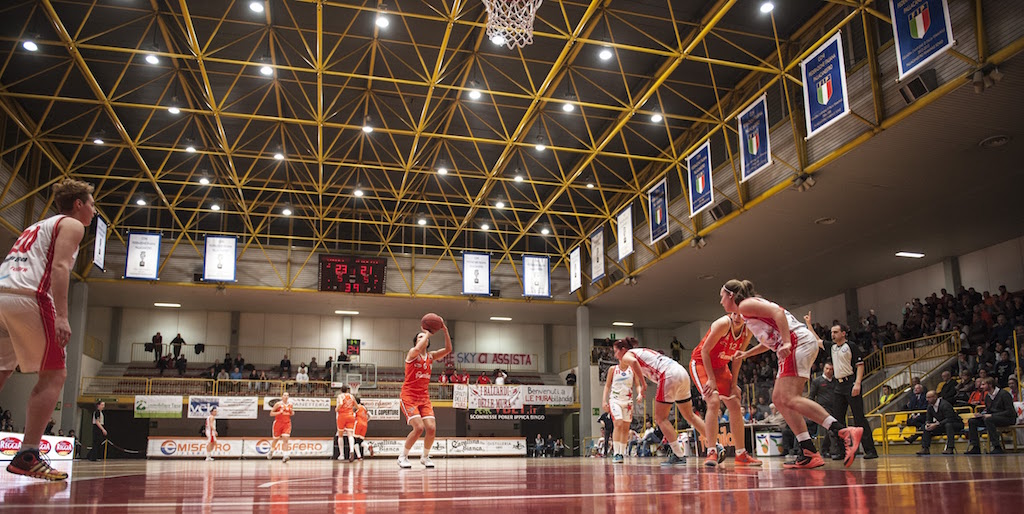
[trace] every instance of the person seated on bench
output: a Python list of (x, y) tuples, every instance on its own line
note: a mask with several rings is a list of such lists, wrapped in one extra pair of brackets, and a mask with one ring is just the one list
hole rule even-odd
[(1016, 413), (1011, 396), (1007, 391), (996, 388), (994, 378), (986, 377), (982, 381), (985, 409), (977, 413), (968, 422), (971, 448), (965, 453), (973, 455), (980, 454), (979, 427), (984, 426), (989, 437), (991, 447), (990, 454), (1000, 454), (1005, 453), (1000, 440), (999, 427), (1012, 426), (1016, 419)]
[(932, 437), (943, 433), (947, 436), (946, 447), (942, 454), (955, 454), (955, 436), (963, 430), (963, 422), (960, 416), (955, 412), (952, 403), (938, 396), (935, 391), (928, 391), (926, 397), (929, 406), (927, 410), (921, 449), (916, 455), (928, 455)]

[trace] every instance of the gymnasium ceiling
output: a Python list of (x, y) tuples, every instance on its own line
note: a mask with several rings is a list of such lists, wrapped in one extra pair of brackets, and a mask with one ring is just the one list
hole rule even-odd
[[(246, 244), (321, 252), (338, 249), (388, 257), (412, 251), (451, 261), (463, 251), (485, 248), (512, 263), (524, 252), (551, 254), (553, 267), (564, 267), (568, 251), (663, 176), (679, 185), (681, 153), (737, 109), (819, 37), (801, 28), (854, 11), (858, 1), (780, 1), (770, 16), (759, 12), (761, 0), (545, 1), (538, 12), (533, 44), (518, 50), (495, 44), (485, 36), (486, 11), (479, 0), (268, 1), (258, 13), (246, 1), (124, 0), (80, 1), (8, 1), (0, 10), (0, 105), (8, 117), (2, 159), (40, 191), (66, 174), (96, 183), (98, 209), (113, 226), (112, 239), (134, 229), (157, 229), (186, 248), (201, 248), (200, 233), (233, 234)], [(769, 277), (768, 269), (783, 269), (764, 285), (787, 291), (786, 302), (808, 302), (912, 269), (905, 262), (846, 257), (852, 249), (892, 255), (890, 235), (927, 220), (892, 215), (905, 189), (882, 184), (893, 166), (873, 159), (907, 142), (887, 133), (832, 164), (812, 192), (777, 194), (751, 215), (740, 216), (708, 236), (709, 247), (676, 251), (662, 244), (653, 250), (667, 261), (644, 271), (635, 289), (605, 280), (586, 293), (599, 316), (627, 318), (651, 327), (714, 317), (714, 297), (721, 280), (737, 274)], [(1019, 235), (1019, 224), (996, 223), (928, 256), (954, 255)], [(99, 303), (130, 305), (167, 292), (99, 281)], [(549, 308), (528, 304), (512, 307), (540, 321), (571, 321), (573, 304)], [(419, 313), (437, 299), (388, 303), (388, 299), (331, 299), (332, 306), (357, 302)], [(922, 211), (956, 189), (952, 183), (917, 185)], [(243, 289), (233, 298), (253, 310), (292, 309)], [(781, 223), (798, 223), (797, 233), (764, 240), (754, 260), (746, 240), (763, 238)], [(214, 292), (178, 288), (200, 308), (212, 308), (222, 301)], [(977, 109), (964, 110), (965, 124), (984, 138), (993, 128)], [(673, 219), (683, 246), (702, 228), (689, 219)], [(813, 220), (824, 215), (840, 219), (818, 238)], [(1019, 172), (1001, 175), (997, 187), (1020, 187)], [(697, 307), (666, 313), (666, 296)], [(1011, 129), (1019, 101), (1009, 109), (994, 108)], [(297, 294), (294, 309), (307, 310), (320, 301)], [(750, 198), (735, 193), (726, 200), (743, 210)], [(1002, 155), (1021, 156), (1018, 136)], [(827, 278), (844, 258), (849, 274)], [(480, 318), (509, 307), (497, 304), (480, 310)], [(949, 147), (930, 154), (942, 168)], [(941, 127), (919, 120), (921, 130), (938, 133)], [(1020, 84), (1020, 74), (1008, 69), (1006, 82)], [(23, 49), (26, 38), (38, 43), (38, 52)], [(993, 103), (1003, 84), (984, 100)]]

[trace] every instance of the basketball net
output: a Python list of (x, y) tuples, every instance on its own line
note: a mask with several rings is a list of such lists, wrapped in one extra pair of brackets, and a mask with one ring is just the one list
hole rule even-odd
[(486, 34), (489, 39), (496, 44), (504, 44), (510, 49), (520, 48), (533, 42), (533, 29), (536, 13), (544, 0), (482, 0), (485, 5), (488, 15), (486, 26)]

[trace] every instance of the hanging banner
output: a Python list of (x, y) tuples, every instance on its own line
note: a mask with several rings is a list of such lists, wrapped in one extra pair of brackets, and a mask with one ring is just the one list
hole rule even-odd
[(648, 191), (649, 215), (649, 231), (651, 245), (667, 236), (669, 231), (668, 220), (668, 202), (667, 179), (663, 179), (660, 182)]
[(205, 236), (204, 268), (203, 281), (222, 282), (236, 282), (236, 249), (237, 241), (235, 237), (217, 236)]
[(489, 275), (490, 265), (489, 254), (479, 253), (463, 253), (463, 295), (475, 295), (490, 296), (490, 279)]
[[(289, 397), (294, 411), (329, 411), (333, 410), (331, 403), (331, 398), (321, 398), (297, 397)], [(263, 411), (271, 411), (274, 405), (280, 400), (280, 396), (265, 396), (263, 402)]]
[(181, 418), (182, 414), (183, 396), (179, 395), (136, 395), (134, 403), (134, 418)]
[(687, 177), (689, 196), (690, 214), (691, 218), (711, 206), (714, 200), (712, 177), (710, 140), (699, 147), (691, 154), (686, 157)]
[(899, 80), (905, 78), (951, 47), (954, 43), (947, 0), (889, 0), (899, 73)]
[(106, 240), (108, 225), (102, 217), (97, 214), (95, 224), (95, 236), (94, 241), (93, 264), (102, 271), (105, 271), (104, 263), (105, 259)]
[(573, 293), (582, 287), (581, 269), (581, 248), (578, 246), (570, 252), (569, 266), (570, 280), (570, 293)]
[(522, 263), (523, 271), (523, 295), (527, 297), (550, 297), (550, 288), (549, 257), (545, 256), (536, 256), (524, 255)]
[(808, 139), (842, 118), (850, 112), (848, 97), (845, 63), (841, 35), (838, 31), (834, 36), (812, 53), (808, 58), (801, 62), (801, 75), (804, 85), (803, 90)]
[(741, 167), (741, 182), (745, 181), (772, 164), (768, 114), (767, 109), (767, 95), (762, 95), (758, 100), (741, 112), (737, 119)]
[(605, 273), (604, 247), (603, 228), (599, 228), (590, 235), (591, 263), (591, 283), (594, 283), (604, 277)]
[(400, 399), (391, 399), (361, 398), (362, 405), (366, 408), (370, 421), (381, 420), (401, 420)]
[(458, 409), (468, 409), (468, 385), (464, 384), (453, 384), (453, 408)]
[(233, 397), (201, 396), (189, 396), (188, 418), (194, 419), (207, 417), (212, 406), (218, 407), (217, 419), (256, 419), (258, 414), (258, 397)]
[(632, 211), (631, 213), (632, 203), (617, 215), (617, 239), (618, 261), (621, 261), (633, 253), (633, 232)]
[(488, 385), (470, 385), (469, 392), (468, 409), (522, 409), (524, 404), (524, 398), (522, 386)]
[(158, 274), (161, 238), (160, 234), (136, 233), (130, 233), (128, 237), (128, 243), (125, 274), (125, 279), (158, 280)]
[(525, 393), (524, 404), (529, 405), (570, 405), (575, 402), (573, 386), (533, 385), (524, 385)]

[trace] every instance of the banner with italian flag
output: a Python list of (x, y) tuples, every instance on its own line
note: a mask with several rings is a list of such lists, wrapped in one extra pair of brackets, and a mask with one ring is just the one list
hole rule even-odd
[(706, 141), (692, 153), (686, 157), (688, 192), (691, 218), (712, 205), (714, 201), (714, 190), (712, 180), (712, 168), (710, 140)]
[(947, 49), (951, 48), (954, 42), (948, 4), (948, 0), (889, 0), (897, 59), (900, 80), (921, 70), (928, 62), (945, 53)]
[(772, 164), (767, 99), (766, 93), (760, 97), (740, 113), (737, 119), (737, 127), (740, 144), (741, 182), (746, 181)]
[(666, 237), (669, 232), (668, 217), (667, 213), (668, 207), (668, 202), (667, 179), (662, 179), (659, 183), (650, 189), (647, 194), (648, 196), (649, 227), (650, 243), (652, 244)]
[(850, 106), (848, 98), (846, 69), (841, 32), (837, 33), (820, 46), (801, 63), (805, 112), (807, 127), (807, 137), (810, 138), (850, 113)]

